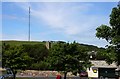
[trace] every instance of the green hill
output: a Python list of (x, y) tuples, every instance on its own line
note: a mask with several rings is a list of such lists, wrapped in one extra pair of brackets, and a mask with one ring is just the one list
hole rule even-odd
[[(105, 48), (100, 48), (96, 46), (92, 45), (83, 44), (79, 44), (82, 51), (85, 52), (85, 51), (89, 53), (93, 53), (97, 52), (97, 56), (96, 54), (97, 59), (104, 59), (103, 55), (102, 57), (102, 52), (106, 51), (105, 50)], [(46, 45), (46, 41), (2, 41), (2, 44), (6, 43), (4, 44), (14, 45), (12, 46), (17, 45), (30, 44), (41, 44)], [(49, 41), (51, 42), (51, 46), (58, 42), (63, 43), (65, 42), (63, 41)], [(0, 46), (2, 47), (1, 44)], [(1, 49), (0, 48), (0, 50), (1, 50)]]
[(29, 44), (45, 44), (45, 42), (33, 41), (2, 41), (2, 44), (6, 43), (4, 44), (16, 45)]
[[(1, 47), (1, 44), (2, 44), (6, 43), (4, 44), (16, 45), (29, 44), (44, 44), (45, 46), (46, 42), (47, 41), (19, 41), (12, 40), (8, 41), (0, 41), (2, 42), (0, 45)], [(98, 48), (97, 46), (85, 44), (80, 44), (81, 48), (87, 48), (87, 49), (92, 51), (94, 50), (105, 49), (103, 48)], [(64, 41), (50, 41), (53, 46), (55, 44), (53, 43), (59, 42), (64, 43)]]

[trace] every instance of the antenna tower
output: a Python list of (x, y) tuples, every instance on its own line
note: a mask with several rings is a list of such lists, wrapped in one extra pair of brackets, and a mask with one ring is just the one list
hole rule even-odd
[(28, 36), (28, 41), (30, 41), (30, 6), (29, 8), (29, 25)]

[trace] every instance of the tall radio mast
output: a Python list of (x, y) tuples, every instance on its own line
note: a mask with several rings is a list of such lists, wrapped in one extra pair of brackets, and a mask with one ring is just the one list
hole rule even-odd
[(30, 6), (29, 8), (29, 25), (28, 36), (28, 41), (30, 41)]

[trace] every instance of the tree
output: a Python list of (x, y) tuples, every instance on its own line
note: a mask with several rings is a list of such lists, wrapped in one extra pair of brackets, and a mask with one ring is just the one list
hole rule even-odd
[(24, 70), (31, 65), (30, 64), (31, 59), (26, 52), (23, 51), (23, 46), (11, 46), (7, 44), (8, 45), (4, 44), (3, 43), (2, 50), (2, 67), (5, 68), (10, 68), (12, 71), (14, 78), (15, 79), (16, 75), (18, 69)]
[[(30, 44), (25, 44), (23, 45), (24, 49), (23, 50), (28, 53), (28, 55), (34, 60), (30, 62), (32, 62), (32, 63), (30, 67), (28, 68), (32, 69), (36, 69), (39, 70), (39, 69), (45, 69), (45, 66), (47, 68), (45, 65), (46, 65), (48, 64), (43, 61), (47, 58), (47, 57), (49, 53), (49, 52), (45, 45), (41, 44), (32, 44), (34, 45)], [(43, 64), (44, 66), (44, 68), (43, 68)]]
[(106, 59), (109, 64), (113, 62), (114, 61), (115, 61), (119, 64), (117, 65), (120, 65), (120, 4), (118, 4), (118, 6), (113, 8), (111, 13), (110, 16), (110, 23), (109, 21), (110, 25), (111, 26), (103, 25), (99, 26), (96, 30), (97, 31), (96, 34), (97, 37), (100, 38), (104, 39), (108, 42), (109, 42), (110, 45), (107, 45), (107, 47), (106, 52), (108, 52), (103, 54), (106, 56)]
[(53, 46), (52, 47), (50, 50), (51, 54), (49, 58), (49, 61), (52, 68), (57, 71), (62, 71), (64, 74), (64, 79), (66, 79), (67, 72), (71, 72), (75, 75), (82, 70), (86, 70), (87, 67), (90, 66), (89, 58), (87, 54), (88, 53), (82, 52), (80, 51), (79, 44), (74, 42), (72, 43), (58, 43)]

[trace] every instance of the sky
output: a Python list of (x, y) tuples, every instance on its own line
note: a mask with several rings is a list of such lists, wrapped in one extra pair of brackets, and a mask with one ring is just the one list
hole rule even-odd
[(104, 46), (108, 43), (105, 40), (101, 39), (99, 39), (95, 36), (96, 30), (97, 27), (103, 24), (109, 25), (109, 16), (112, 10), (112, 8), (117, 6), (117, 2), (2, 2), (2, 39), (0, 40), (16, 40), (27, 41), (28, 39), (28, 35), (29, 11), (29, 7), (31, 8), (30, 10), (31, 14), (30, 12), (31, 21), (30, 19), (31, 35), (31, 41), (61, 41), (72, 42), (74, 41), (85, 44), (94, 45), (100, 47), (106, 47)]

